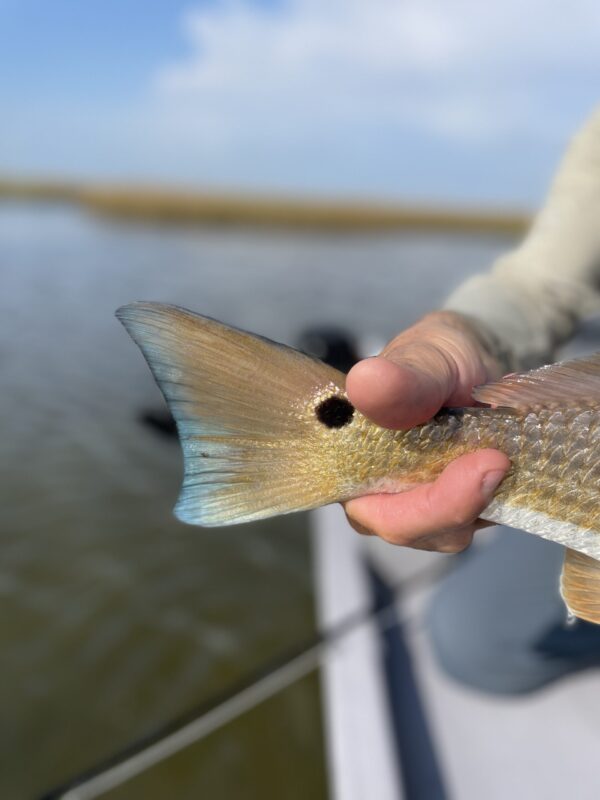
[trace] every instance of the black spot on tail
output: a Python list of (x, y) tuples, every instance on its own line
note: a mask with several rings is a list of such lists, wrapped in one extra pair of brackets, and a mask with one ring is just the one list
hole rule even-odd
[(319, 421), (328, 427), (333, 428), (340, 428), (349, 423), (352, 419), (354, 412), (354, 408), (350, 402), (345, 398), (337, 396), (333, 396), (324, 400), (316, 407), (315, 412)]

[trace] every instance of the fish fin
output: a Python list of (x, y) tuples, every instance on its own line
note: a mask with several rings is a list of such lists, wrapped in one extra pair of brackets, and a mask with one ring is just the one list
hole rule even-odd
[(473, 399), (497, 407), (508, 407), (520, 410), (538, 407), (559, 407), (576, 403), (597, 403), (600, 399), (600, 352), (590, 356), (549, 365), (528, 372), (508, 375), (499, 381), (476, 387), (473, 391)]
[(560, 588), (562, 597), (568, 609), (574, 616), (591, 623), (600, 624), (600, 562), (583, 554), (571, 549), (567, 549), (561, 577)]
[(184, 522), (210, 526), (244, 522), (291, 511), (311, 508), (337, 499), (337, 488), (328, 483), (318, 460), (319, 436), (326, 434), (315, 421), (315, 399), (345, 394), (345, 376), (322, 362), (293, 349), (174, 306), (157, 303), (136, 303), (122, 307), (115, 313), (141, 349), (177, 423), (184, 457), (184, 482), (174, 513)]
[(600, 560), (600, 530), (585, 528), (568, 521), (560, 520), (538, 511), (529, 508), (512, 505), (498, 498), (494, 498), (480, 515), (483, 519), (528, 532), (575, 550), (596, 560)]

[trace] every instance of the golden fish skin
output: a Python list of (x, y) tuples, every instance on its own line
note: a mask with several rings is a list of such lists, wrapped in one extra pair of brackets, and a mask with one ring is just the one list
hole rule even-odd
[[(346, 496), (369, 493), (387, 486), (392, 491), (396, 484), (415, 485), (433, 480), (455, 457), (489, 447), (501, 450), (511, 459), (512, 467), (496, 493), (491, 512), (493, 520), (498, 514), (498, 508), (505, 505), (515, 510), (513, 524), (519, 523), (517, 509), (537, 512), (557, 521), (568, 523), (591, 533), (600, 533), (600, 407), (581, 406), (562, 409), (541, 408), (525, 412), (509, 409), (468, 408), (441, 412), (430, 422), (405, 432), (381, 429), (360, 415), (338, 438), (331, 468), (340, 476), (340, 488)], [(595, 539), (583, 545), (590, 555), (600, 559), (600, 536), (597, 550)], [(573, 547), (573, 541), (560, 541)]]
[[(474, 390), (474, 399), (498, 407), (445, 410), (429, 422), (405, 432), (383, 429), (366, 419), (346, 399), (344, 375), (308, 355), (179, 308), (157, 303), (136, 303), (119, 309), (117, 314), (145, 356), (177, 422), (184, 458), (184, 483), (175, 514), (190, 524), (221, 525), (258, 519), (378, 492), (397, 492), (434, 479), (456, 456), (489, 447), (502, 450), (513, 464), (482, 517), (531, 532), (560, 543), (596, 560), (600, 559), (600, 354), (514, 376)], [(591, 572), (586, 569), (585, 585), (590, 586)], [(577, 582), (562, 581), (569, 588)]]

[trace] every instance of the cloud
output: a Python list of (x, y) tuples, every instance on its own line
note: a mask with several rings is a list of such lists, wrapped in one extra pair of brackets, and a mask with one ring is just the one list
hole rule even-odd
[[(102, 92), (70, 97), (62, 83), (56, 95), (43, 82), (36, 98), (19, 91), (6, 109), (0, 129), (0, 159), (13, 171), (24, 170), (159, 181), (223, 187), (454, 200), (534, 203), (540, 199), (567, 139), (599, 100), (600, 52), (596, 41), (600, 23), (600, 5), (594, 0), (575, 0), (569, 4), (539, 0), (504, 0), (494, 3), (466, 0), (210, 0), (181, 17), (183, 55), (159, 66), (141, 83), (125, 80), (116, 92), (114, 70), (106, 69)], [(86, 74), (80, 62), (72, 60), (70, 74)]]
[(307, 0), (291, 0), (282, 6), (262, 8), (239, 2), (207, 7), (187, 14), (183, 26), (192, 51), (184, 61), (162, 68), (157, 82), (162, 94), (186, 102), (192, 114), (198, 113), (219, 137), (281, 136), (306, 137), (345, 126), (367, 129), (382, 125), (415, 128), (431, 134), (468, 141), (520, 135), (562, 137), (560, 115), (551, 103), (556, 80), (564, 76), (589, 83), (600, 67), (600, 56), (595, 33), (600, 27), (600, 5), (591, 1), (565, 5), (538, 0), (526, 4), (512, 0), (491, 4), (475, 0)]

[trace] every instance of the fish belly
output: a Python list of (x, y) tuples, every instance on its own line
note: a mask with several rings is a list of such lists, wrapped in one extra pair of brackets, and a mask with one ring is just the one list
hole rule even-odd
[(501, 485), (492, 502), (482, 514), (483, 518), (534, 533), (600, 560), (600, 412), (593, 407), (568, 409), (542, 409), (521, 415), (499, 411), (490, 411), (487, 418), (480, 416), (480, 437), (507, 454), (512, 462), (511, 471)]

